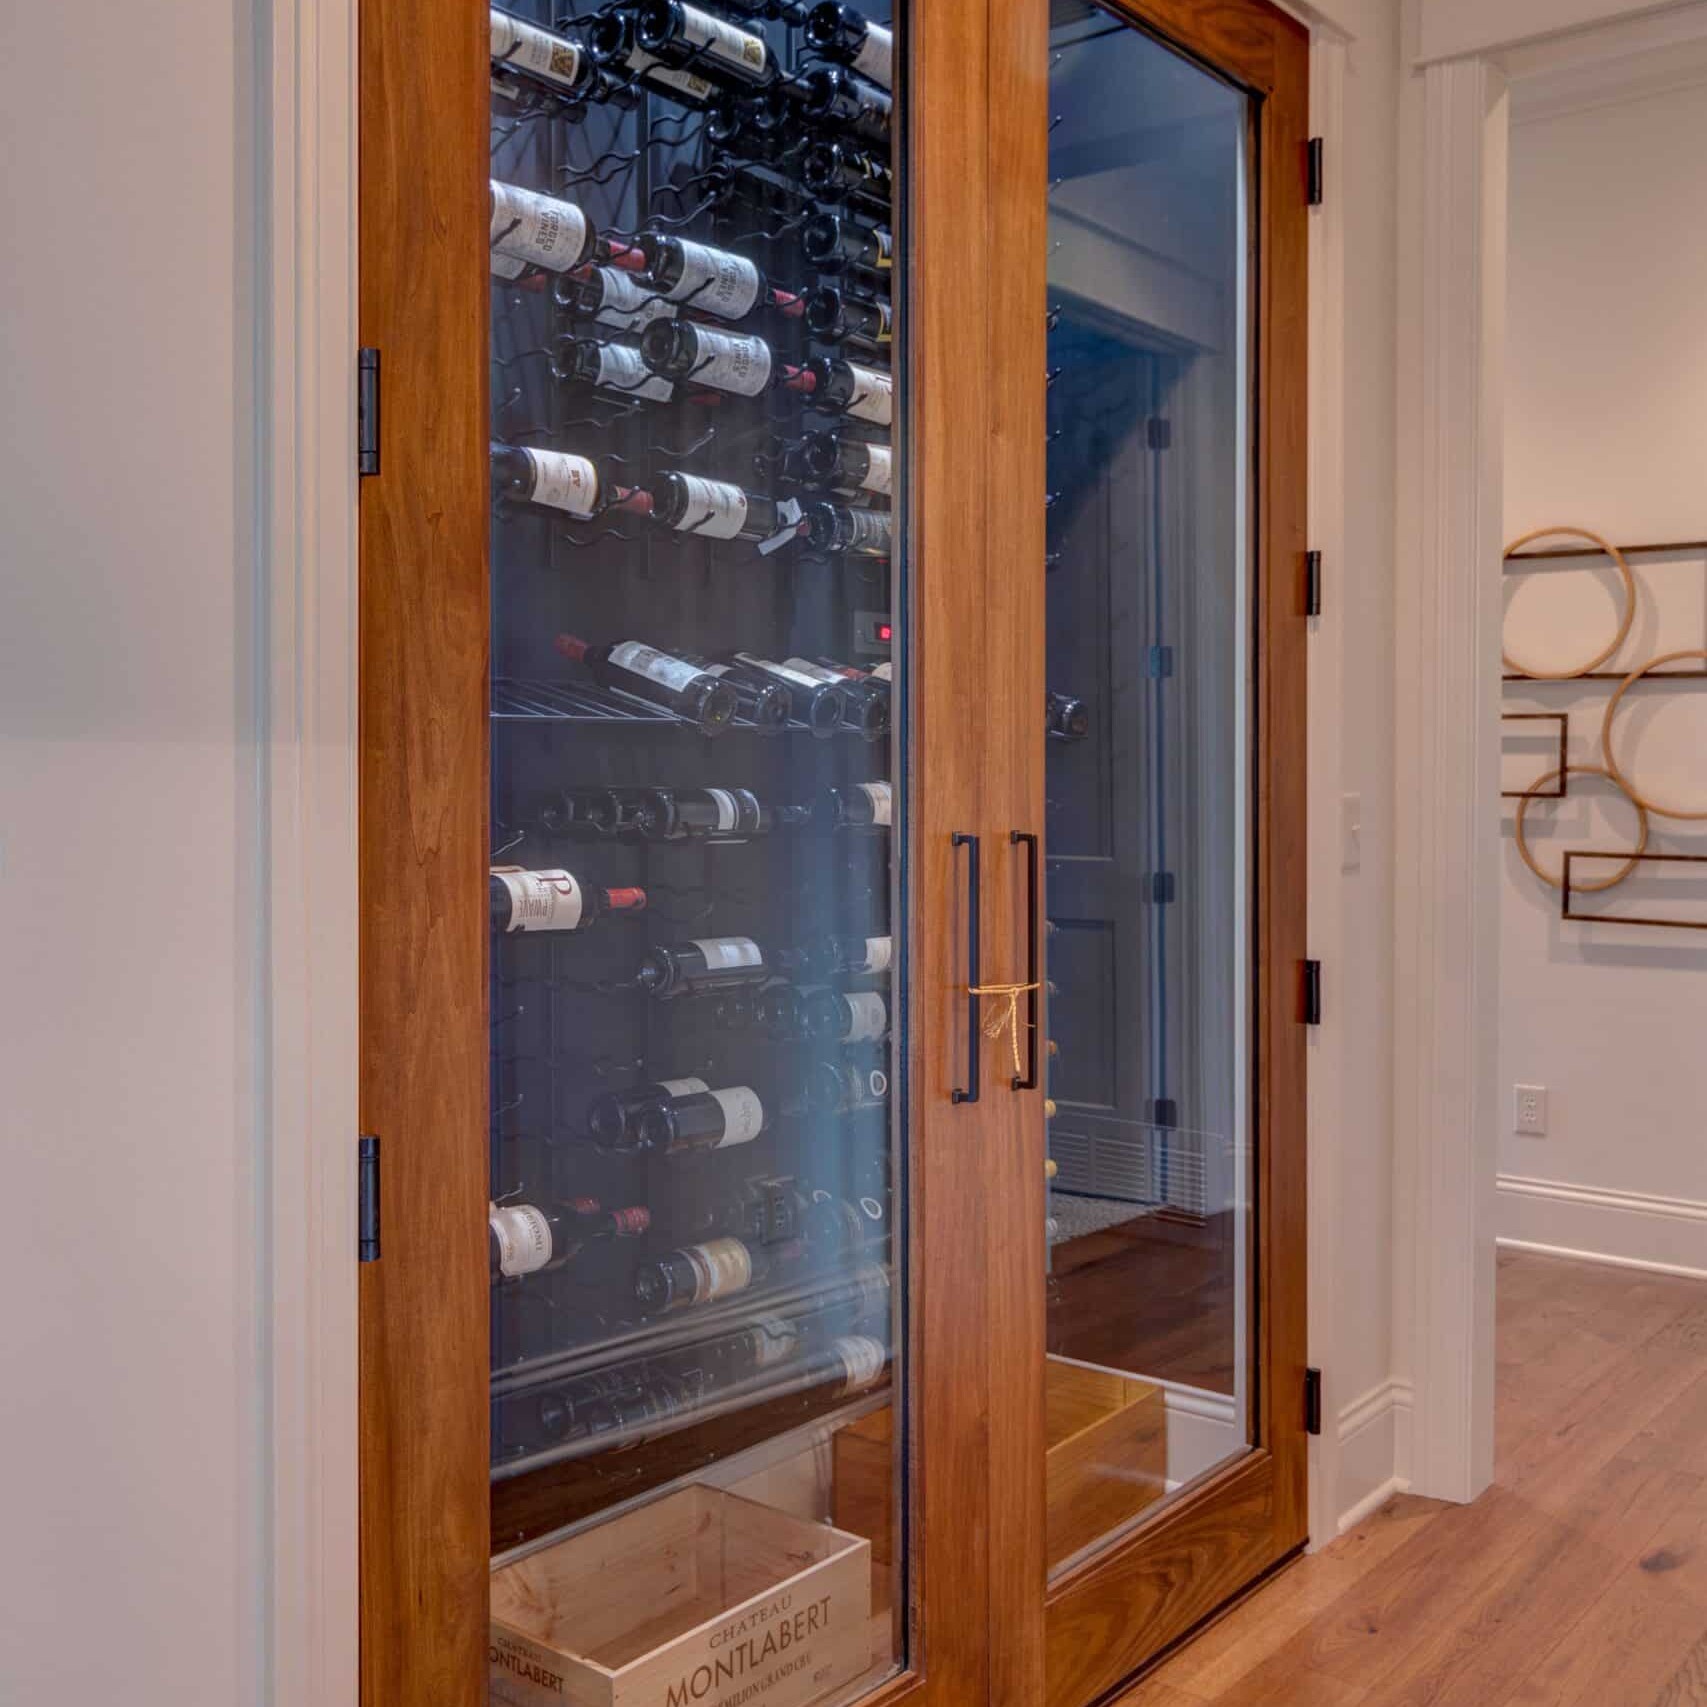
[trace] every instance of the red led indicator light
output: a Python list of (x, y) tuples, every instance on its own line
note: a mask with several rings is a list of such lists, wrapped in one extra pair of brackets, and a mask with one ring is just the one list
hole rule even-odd
[(876, 630), (876, 638), (880, 641), (887, 643), (893, 640), (893, 629), (890, 623), (878, 623)]

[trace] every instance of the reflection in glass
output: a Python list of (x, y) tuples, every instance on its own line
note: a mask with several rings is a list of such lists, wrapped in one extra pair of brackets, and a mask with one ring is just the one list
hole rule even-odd
[(1130, 1524), (1176, 1489), (1249, 1445), (1250, 1036), (1249, 653), (1249, 102), (1241, 93), (1095, 6), (1056, 0), (1051, 37), (1050, 237), (1047, 858), (1049, 1063), (1048, 1556), (1052, 1570)]

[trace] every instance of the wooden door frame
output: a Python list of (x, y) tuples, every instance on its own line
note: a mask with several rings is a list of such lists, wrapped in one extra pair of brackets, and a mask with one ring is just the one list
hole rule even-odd
[[(359, 343), (379, 348), (384, 392), (379, 475), (361, 483), (359, 535), (360, 1127), (382, 1140), (383, 1256), (362, 1269), (359, 1288), (360, 1672), (363, 1707), (437, 1707), (484, 1698), (489, 1545), (487, 1284), (483, 1249), (487, 1180), (488, 402), (485, 364), (467, 359), (487, 343), (487, 38), (482, 13), (462, 0), (368, 0), (360, 8)], [(901, 985), (909, 1029), (908, 1508), (912, 1665), (871, 1700), (968, 1707), (1006, 1695), (990, 1642), (990, 1560), (1013, 1513), (991, 1497), (991, 1271), (1007, 1244), (992, 1233), (1013, 1207), (990, 1164), (992, 1122), (1011, 1115), (989, 1090), (980, 1105), (954, 1105), (966, 1057), (966, 898), (953, 832), (981, 834), (990, 873), (1012, 813), (984, 797), (988, 729), (965, 669), (968, 647), (991, 655), (991, 696), (1013, 621), (985, 589), (991, 329), (999, 287), (976, 262), (987, 237), (989, 162), (984, 119), (992, 71), (987, 0), (928, 0), (911, 14), (911, 83), (931, 96), (910, 101), (907, 309), (901, 317), (914, 443), (903, 486), (911, 527), (911, 654), (898, 679), (909, 703), (908, 856), (910, 968)]]
[[(1306, 1360), (1306, 1040), (1301, 1006), (1307, 888), (1306, 740), (1307, 666), (1303, 581), (1306, 538), (1308, 331), (1306, 173), (1310, 44), (1308, 30), (1263, 0), (1103, 0), (1112, 10), (1261, 98), (1258, 183), (1256, 579), (1258, 768), (1252, 784), (1257, 813), (1256, 928), (1259, 1025), (1255, 1081), (1258, 1340), (1257, 1446), (1112, 1547), (1093, 1556), (1043, 1591), (1042, 1553), (1024, 1550), (998, 1580), (997, 1630), (1042, 1624), (1041, 1642), (1019, 1645), (1032, 1668), (1025, 1699), (1082, 1707), (1149, 1663), (1243, 1587), (1301, 1547), (1308, 1537), (1304, 1372)], [(1007, 382), (1034, 399), (1016, 409), (992, 491), (991, 584), (1032, 586), (1030, 656), (1042, 685), (1041, 496), (1044, 455), (1041, 396), (1045, 242), (1047, 6), (1040, 0), (1018, 7), (998, 0), (1006, 28), (992, 33), (992, 88), (1008, 92), (991, 116), (993, 158), (992, 266), (1009, 275), (1007, 331), (1036, 322)], [(1020, 1417), (999, 1416), (992, 1454), (1042, 1500), (1042, 1281), (1020, 1259), (997, 1271), (996, 1320), (1009, 1337), (996, 1351), (998, 1366), (1031, 1370)], [(1023, 1188), (1010, 1252), (1041, 1244), (1042, 1118), (1028, 1109)], [(1041, 756), (1022, 807), (1030, 824), (1043, 823)]]

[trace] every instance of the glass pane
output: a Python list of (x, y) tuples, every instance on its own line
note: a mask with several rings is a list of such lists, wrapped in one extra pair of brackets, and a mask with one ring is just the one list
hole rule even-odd
[(1048, 1554), (1053, 1570), (1144, 1516), (1172, 1492), (1249, 1445), (1251, 1171), (1250, 510), (1250, 109), (1246, 96), (1095, 6), (1056, 1), (1052, 13), (1050, 250), (1047, 877), (1051, 1089), (1048, 1317)]
[(832, 1702), (859, 1695), (903, 1660), (900, 1331), (905, 1111), (896, 993), (906, 960), (895, 853), (907, 803), (894, 614), (903, 608), (897, 441), (906, 403), (892, 383), (894, 68), (888, 5), (626, 0), (568, 17), (546, 0), (491, 9), (492, 792), (491, 796), (492, 1700), (534, 1702), (542, 1676), (575, 1680), (574, 1699), (607, 1699), (613, 1673), (659, 1654), (655, 1700)]

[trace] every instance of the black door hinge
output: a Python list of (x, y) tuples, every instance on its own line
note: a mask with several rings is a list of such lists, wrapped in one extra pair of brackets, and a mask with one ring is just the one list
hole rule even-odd
[(1324, 158), (1324, 140), (1320, 136), (1309, 139), (1307, 147), (1307, 201), (1310, 206), (1321, 206), (1325, 200)]
[(380, 351), (373, 347), (362, 347), (358, 353), (357, 420), (358, 473), (362, 476), (372, 476), (380, 473)]
[(1307, 617), (1319, 617), (1322, 612), (1322, 554), (1318, 549), (1306, 552), (1305, 613)]
[(1322, 1022), (1322, 969), (1320, 960), (1308, 959), (1303, 963), (1304, 975), (1304, 1023), (1309, 1026), (1319, 1026)]
[(1159, 417), (1151, 417), (1146, 421), (1147, 448), (1153, 451), (1170, 450), (1172, 441), (1172, 428), (1170, 419)]
[(380, 1233), (380, 1144), (378, 1137), (363, 1135), (358, 1140), (358, 1262), (365, 1263), (377, 1261), (381, 1256)]
[(1318, 1437), (1322, 1431), (1322, 1378), (1320, 1369), (1310, 1367), (1305, 1370), (1304, 1398), (1306, 1433)]

